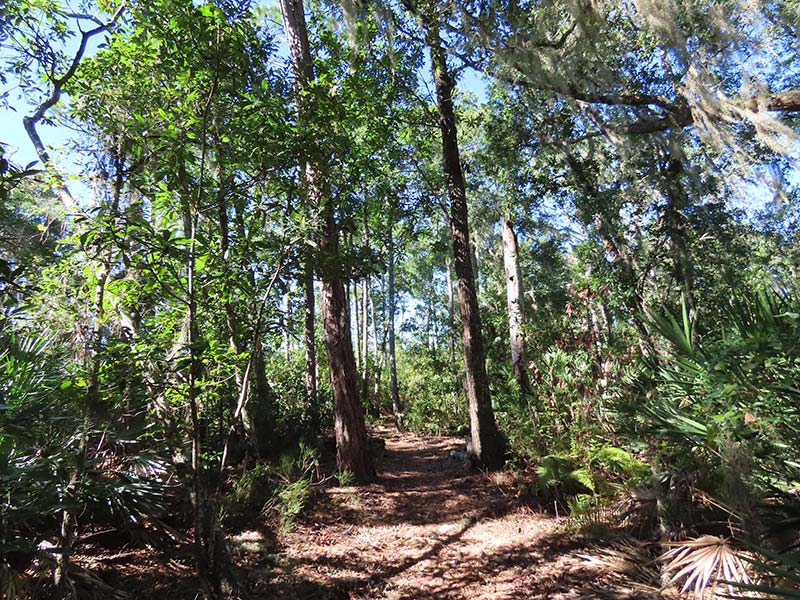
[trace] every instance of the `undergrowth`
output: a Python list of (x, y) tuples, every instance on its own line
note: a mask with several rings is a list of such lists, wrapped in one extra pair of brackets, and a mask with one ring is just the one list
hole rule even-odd
[(317, 474), (319, 463), (317, 451), (302, 442), (295, 451), (283, 454), (276, 463), (260, 463), (242, 472), (233, 482), (227, 495), (223, 498), (222, 507), (224, 514), (229, 521), (256, 512), (274, 523), (277, 530), (283, 532), (291, 530), (296, 525), (296, 520), (306, 507), (310, 496), (313, 482)]

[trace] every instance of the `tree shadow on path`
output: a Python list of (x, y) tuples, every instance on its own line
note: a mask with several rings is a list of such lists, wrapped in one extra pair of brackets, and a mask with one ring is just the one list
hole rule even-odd
[(255, 597), (264, 598), (320, 600), (344, 598), (357, 599), (427, 599), (442, 598), (479, 599), (633, 597), (598, 594), (595, 584), (598, 576), (573, 555), (586, 544), (560, 532), (563, 521), (535, 513), (516, 502), (503, 488), (500, 475), (488, 475), (471, 470), (455, 455), (464, 442), (456, 438), (424, 438), (408, 434), (388, 434), (385, 455), (379, 460), (380, 482), (361, 488), (332, 487), (321, 491), (313, 507), (294, 531), (282, 537), (283, 548), (274, 571), (255, 584)]

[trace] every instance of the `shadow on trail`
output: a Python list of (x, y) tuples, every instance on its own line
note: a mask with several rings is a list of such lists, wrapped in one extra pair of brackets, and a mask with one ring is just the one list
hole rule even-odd
[[(464, 600), (474, 598), (497, 600), (549, 600), (554, 599), (587, 600), (653, 600), (661, 597), (652, 587), (631, 585), (631, 581), (614, 573), (598, 571), (579, 556), (582, 552), (590, 552), (601, 543), (558, 532), (541, 538), (535, 547), (525, 544), (512, 545), (494, 553), (469, 556), (448, 557), (427, 570), (427, 579), (414, 587), (406, 586), (401, 590), (392, 588), (390, 579), (422, 562), (435, 558), (445, 550), (448, 545), (457, 544), (479, 521), (470, 524), (462, 530), (436, 545), (415, 561), (410, 561), (374, 574), (367, 580), (344, 585), (339, 589), (347, 589), (349, 600), (373, 600), (377, 598), (417, 600)], [(478, 589), (490, 580), (492, 589), (473, 597), (471, 590)]]
[[(444, 437), (418, 446), (389, 441), (384, 456), (378, 460), (379, 480), (376, 484), (359, 488), (350, 488), (339, 494), (325, 492), (316, 498), (316, 511), (304, 518), (305, 522), (320, 525), (342, 524), (384, 526), (441, 524), (468, 517), (476, 518), (494, 515), (508, 509), (507, 503), (499, 507), (494, 490), (487, 488), (483, 474), (469, 469), (465, 462), (451, 456), (451, 452), (459, 449), (459, 441)], [(359, 500), (348, 502), (348, 495)]]
[(547, 598), (635, 598), (644, 596), (604, 592), (597, 572), (575, 554), (593, 544), (557, 530), (555, 519), (525, 511), (500, 489), (491, 477), (471, 470), (453, 456), (462, 443), (454, 438), (421, 439), (407, 434), (388, 437), (384, 456), (377, 462), (381, 477), (378, 483), (360, 488), (331, 488), (320, 492), (312, 512), (304, 517), (298, 529), (286, 537), (283, 564), (276, 569), (269, 581), (261, 581), (254, 597), (265, 598), (318, 600), (419, 599), (543, 600)]

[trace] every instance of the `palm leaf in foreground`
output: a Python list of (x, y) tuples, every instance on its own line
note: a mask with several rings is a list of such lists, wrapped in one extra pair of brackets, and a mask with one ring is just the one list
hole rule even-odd
[(698, 538), (667, 544), (674, 547), (662, 555), (661, 560), (667, 562), (664, 571), (672, 574), (669, 583), (674, 584), (685, 578), (682, 591), (686, 592), (693, 589), (695, 597), (700, 597), (710, 585), (716, 586), (717, 582), (727, 582), (730, 590), (730, 583), (750, 583), (750, 579), (743, 563), (730, 543), (728, 539), (710, 535), (706, 535)]
[(754, 600), (762, 598), (779, 599), (791, 599), (800, 600), (800, 565), (794, 556), (777, 553), (762, 547), (752, 547), (755, 557), (745, 557), (746, 561), (752, 565), (755, 570), (764, 576), (765, 580), (758, 584), (747, 582), (731, 584), (741, 592), (732, 592), (726, 597), (737, 600)]

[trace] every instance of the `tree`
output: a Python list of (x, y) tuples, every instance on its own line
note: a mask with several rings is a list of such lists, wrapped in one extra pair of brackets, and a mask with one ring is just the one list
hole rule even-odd
[(501, 221), (503, 253), (504, 269), (506, 277), (506, 286), (511, 358), (512, 369), (523, 396), (530, 394), (530, 385), (527, 372), (528, 368), (526, 358), (524, 326), (525, 322), (524, 305), (524, 291), (519, 256), (519, 247), (513, 224), (509, 218), (503, 217)]
[[(245, 439), (253, 457), (269, 453), (275, 428), (272, 398), (264, 370), (263, 334), (271, 307), (268, 300), (290, 244), (276, 227), (267, 227), (269, 212), (277, 209), (269, 195), (274, 184), (265, 174), (273, 171), (286, 125), (273, 116), (286, 112), (280, 82), (266, 66), (271, 48), (241, 13), (176, 1), (135, 7), (135, 25), (85, 63), (70, 90), (77, 100), (71, 110), (99, 143), (98, 155), (112, 157), (112, 178), (125, 184), (115, 188), (117, 201), (81, 238), (88, 251), (96, 247), (114, 249), (105, 303), (110, 324), (103, 332), (104, 344), (127, 345), (133, 372), (140, 375), (177, 473), (192, 494), (196, 559), (205, 595), (217, 598), (236, 591), (238, 583), (219, 520), (220, 486), (213, 472), (223, 470), (232, 453), (239, 456)], [(259, 130), (258, 142), (242, 132)], [(97, 84), (113, 73), (112, 84)]]
[[(325, 181), (326, 167), (323, 153), (318, 150), (310, 153), (313, 158), (305, 163), (303, 169), (306, 200), (313, 209), (321, 211), (322, 219), (318, 257), (321, 262), (322, 300), (322, 318), (334, 397), (334, 424), (337, 446), (337, 461), (341, 468), (352, 472), (358, 482), (367, 483), (375, 479), (376, 475), (368, 450), (363, 408), (358, 395), (358, 378), (350, 333), (349, 310), (339, 249), (339, 228), (335, 213), (335, 202)], [(295, 79), (296, 97), (301, 127), (314, 115), (309, 103), (314, 93), (314, 70), (302, 0), (281, 0), (281, 10)]]
[(435, 6), (429, 4), (422, 8), (420, 14), (425, 32), (425, 39), (430, 51), (436, 93), (442, 144), (442, 163), (450, 205), (450, 218), (455, 272), (458, 280), (459, 305), (461, 314), (464, 358), (466, 367), (465, 390), (469, 407), (472, 449), (478, 461), (487, 468), (498, 468), (504, 463), (504, 448), (497, 427), (489, 393), (489, 383), (487, 377), (476, 286), (472, 262), (465, 183), (460, 158), (453, 100), (455, 85), (449, 70), (445, 51), (440, 36), (440, 17)]

